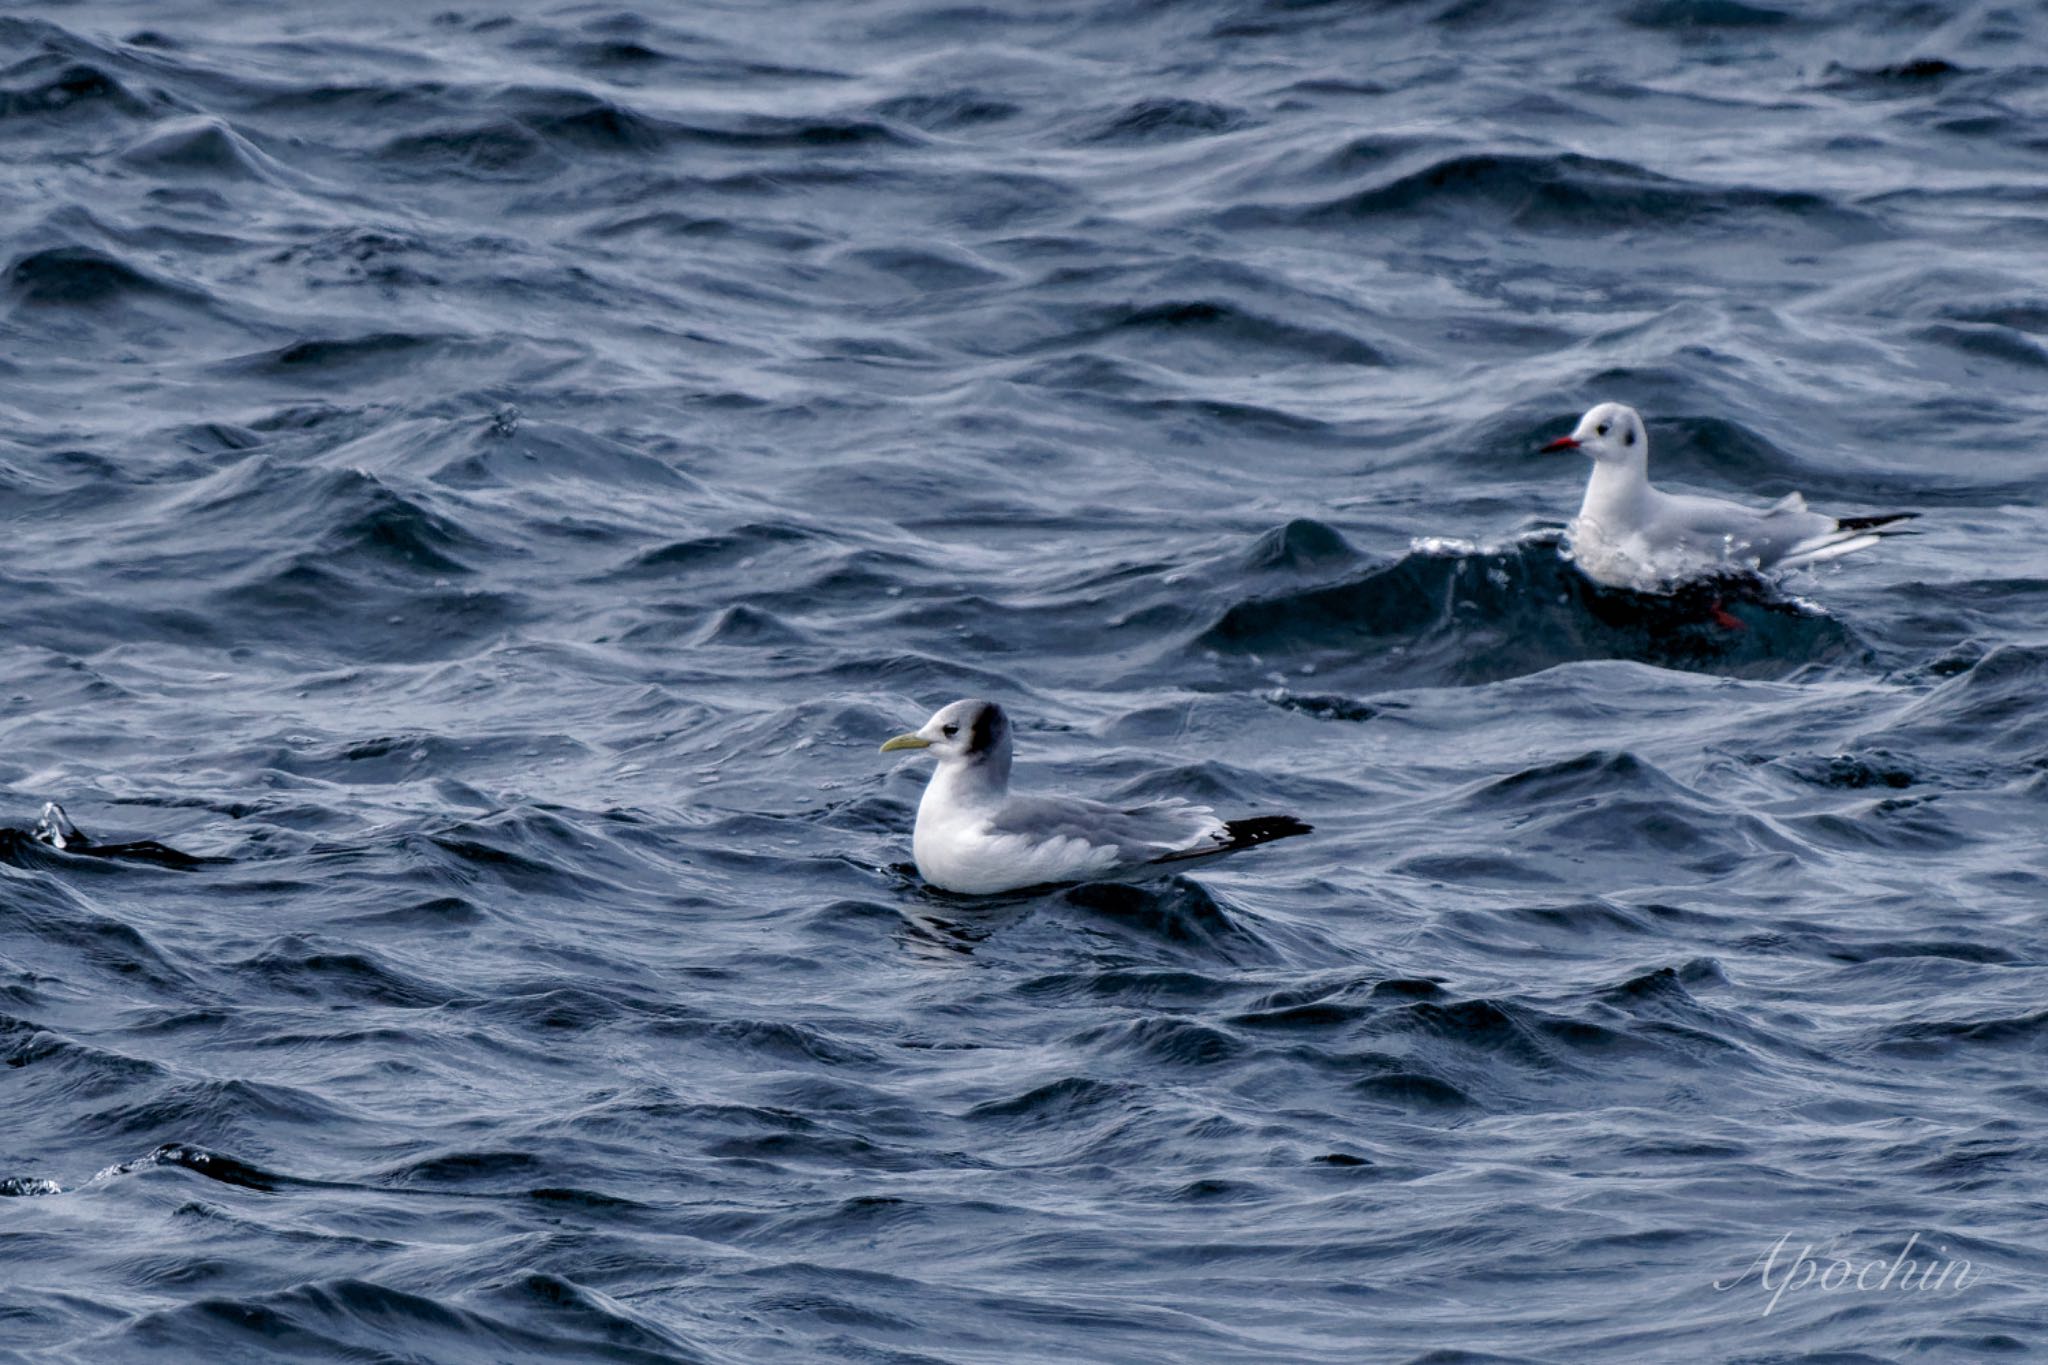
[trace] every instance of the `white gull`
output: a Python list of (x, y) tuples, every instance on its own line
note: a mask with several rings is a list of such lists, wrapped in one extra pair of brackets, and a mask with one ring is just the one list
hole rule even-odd
[(913, 853), (920, 874), (933, 886), (957, 893), (982, 895), (1075, 881), (1130, 880), (1179, 872), (1189, 865), (1310, 831), (1311, 826), (1287, 814), (1224, 821), (1206, 807), (1175, 799), (1127, 807), (1067, 796), (1014, 796), (1009, 791), (1012, 751), (1011, 726), (1000, 705), (983, 700), (960, 700), (940, 709), (919, 730), (888, 740), (881, 751), (932, 750), (939, 762), (919, 805), (913, 838)]
[(1589, 410), (1572, 433), (1544, 445), (1544, 452), (1577, 449), (1592, 458), (1593, 468), (1582, 506), (1569, 531), (1574, 560), (1589, 577), (1607, 586), (1652, 590), (1682, 578), (1729, 567), (1757, 570), (1806, 566), (1870, 547), (1917, 513), (1896, 513), (1838, 518), (1809, 510), (1798, 492), (1761, 509), (1706, 496), (1666, 493), (1650, 485), (1647, 474), (1648, 436), (1640, 414), (1626, 405), (1605, 402)]

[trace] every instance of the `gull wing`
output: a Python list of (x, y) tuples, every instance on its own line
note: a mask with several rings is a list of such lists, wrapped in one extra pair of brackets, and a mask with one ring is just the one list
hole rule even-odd
[(1175, 865), (1226, 855), (1278, 839), (1308, 833), (1312, 827), (1291, 815), (1261, 816), (1224, 822), (1208, 807), (1177, 799), (1124, 808), (1087, 800), (1024, 797), (1011, 799), (990, 821), (989, 832), (993, 838), (1015, 841), (1012, 849), (1044, 866), (1056, 860), (1071, 869), (1059, 875), (1076, 879), (1111, 876), (1141, 868)]
[(1225, 827), (1209, 808), (1178, 799), (1125, 808), (1080, 798), (1012, 797), (990, 818), (989, 829), (991, 836), (1013, 838), (1032, 845), (1070, 839), (1092, 850), (1113, 850), (1117, 864), (1145, 863), (1191, 848)]

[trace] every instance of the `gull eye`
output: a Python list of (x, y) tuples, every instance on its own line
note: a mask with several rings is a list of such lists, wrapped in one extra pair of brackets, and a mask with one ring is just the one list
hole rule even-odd
[(1631, 447), (1636, 443), (1636, 433), (1633, 428), (1629, 430), (1624, 439), (1624, 444)]
[(1602, 424), (1596, 428), (1596, 434), (1603, 437), (1609, 433), (1609, 424)]
[(950, 738), (956, 736), (958, 732), (958, 728), (957, 724), (948, 724), (942, 728), (942, 733), (945, 737)]

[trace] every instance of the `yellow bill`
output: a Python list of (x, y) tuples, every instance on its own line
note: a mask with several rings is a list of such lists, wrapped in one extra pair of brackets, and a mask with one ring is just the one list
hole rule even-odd
[(931, 747), (932, 741), (914, 733), (907, 733), (892, 738), (880, 746), (880, 752), (923, 749)]

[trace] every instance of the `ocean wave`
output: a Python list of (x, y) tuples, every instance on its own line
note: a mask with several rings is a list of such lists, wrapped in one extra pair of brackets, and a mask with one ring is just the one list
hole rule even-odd
[(1784, 230), (1852, 241), (1881, 237), (1883, 229), (1868, 214), (1830, 197), (1807, 191), (1705, 184), (1663, 175), (1631, 163), (1568, 153), (1541, 155), (1500, 151), (1450, 155), (1333, 198), (1286, 206), (1271, 204), (1234, 207), (1218, 216), (1223, 227), (1315, 226), (1338, 222), (1431, 218), (1453, 222), (1461, 232), (1490, 219), (1524, 232), (1586, 234), (1626, 231), (1708, 233), (1718, 231)]
[[(2043, 1262), (2014, 1218), (2040, 1179), (2024, 1120), (2040, 1111), (2044, 611), (2041, 15), (1730, 0), (1458, 0), (1428, 8), (1245, 0), (1073, 7), (890, 2), (783, 15), (757, 7), (127, 12), (89, 3), (0, 17), (10, 245), (0, 277), (0, 482), (10, 553), (0, 572), (0, 1035), (10, 1350), (38, 1358), (946, 1359), (1634, 1358), (1651, 1338), (1676, 1357), (2030, 1351)], [(997, 697), (1024, 733), (1020, 787), (1301, 812), (1315, 835), (1180, 878), (972, 899), (925, 886), (910, 837), (926, 769), (876, 747), (939, 703)], [(1602, 399), (1643, 411), (1669, 487), (1921, 515), (1914, 535), (1814, 572), (1619, 594), (1587, 583), (1558, 533), (1586, 474), (1533, 448)], [(1784, 1234), (1887, 1258), (1913, 1233), (1983, 1267), (1965, 1292), (1886, 1297), (1715, 1290)], [(231, 855), (178, 870), (51, 849), (29, 827), (57, 799), (99, 836)]]
[[(1492, 551), (1428, 547), (1336, 582), (1292, 588), (1235, 602), (1191, 642), (1191, 648), (1225, 658), (1292, 669), (1311, 663), (1318, 676), (1368, 674), (1388, 683), (1412, 679), (1469, 684), (1513, 677), (1576, 660), (1614, 658), (1745, 676), (1786, 676), (1806, 666), (1856, 662), (1867, 650), (1845, 624), (1757, 579), (1740, 576), (1691, 584), (1672, 596), (1655, 596), (1594, 585), (1560, 556), (1557, 537), (1543, 533)], [(1320, 547), (1329, 562), (1346, 562), (1327, 528), (1312, 532), (1295, 523), (1253, 553), (1262, 559), (1286, 558), (1288, 542)]]

